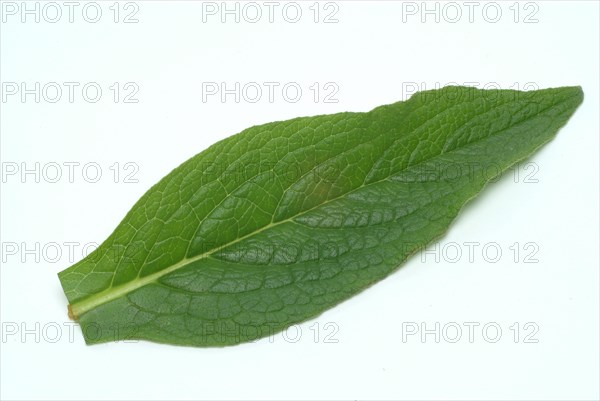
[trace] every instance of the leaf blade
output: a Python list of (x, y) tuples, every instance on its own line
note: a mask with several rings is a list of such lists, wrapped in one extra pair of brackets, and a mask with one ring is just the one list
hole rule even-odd
[[(218, 143), (181, 165), (146, 193), (109, 238), (95, 253), (58, 275), (88, 343), (132, 337), (186, 345), (229, 345), (261, 337), (316, 315), (388, 275), (415, 250), (443, 234), (464, 204), (481, 190), (490, 179), (480, 173), (490, 166), (505, 170), (551, 139), (583, 100), (581, 88), (558, 88), (532, 92), (475, 90), (463, 86), (419, 93), (407, 101), (379, 107), (367, 113), (344, 113), (328, 116), (307, 117), (253, 127)], [(442, 168), (463, 166), (454, 178), (441, 177)], [(99, 334), (85, 334), (87, 328), (99, 326)], [(108, 328), (111, 324), (119, 329), (116, 334)]]

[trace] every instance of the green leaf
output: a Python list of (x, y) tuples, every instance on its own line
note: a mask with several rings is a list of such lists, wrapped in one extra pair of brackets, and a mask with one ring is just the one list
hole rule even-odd
[(133, 338), (193, 346), (221, 346), (255, 340), (316, 316), (390, 274), (410, 255), (443, 234), (465, 203), (476, 195), (488, 182), (550, 140), (584, 100), (581, 87), (567, 87), (525, 92), (509, 90), (481, 90), (465, 87), (450, 87), (416, 94), (407, 101), (379, 107), (367, 113), (345, 113), (299, 118), (252, 127), (217, 143), (182, 164), (150, 189), (132, 208), (108, 239), (92, 254), (59, 274), (72, 317), (80, 322), (87, 344)]

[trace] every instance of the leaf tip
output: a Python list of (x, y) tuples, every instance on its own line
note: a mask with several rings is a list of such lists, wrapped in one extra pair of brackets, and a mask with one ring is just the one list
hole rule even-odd
[(568, 87), (557, 88), (562, 90), (565, 95), (569, 98), (573, 99), (574, 103), (578, 106), (579, 105), (583, 102), (584, 98), (584, 94), (583, 90), (581, 86), (566, 86)]

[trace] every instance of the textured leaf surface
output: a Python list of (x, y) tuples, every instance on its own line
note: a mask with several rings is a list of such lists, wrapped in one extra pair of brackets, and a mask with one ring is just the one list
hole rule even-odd
[(182, 164), (153, 187), (137, 202), (109, 238), (93, 254), (59, 274), (72, 317), (78, 319), (88, 344), (130, 338), (194, 346), (230, 345), (259, 338), (315, 316), (390, 274), (411, 254), (443, 234), (464, 204), (481, 190), (487, 182), (549, 141), (582, 101), (584, 95), (578, 86), (526, 92), (449, 87), (440, 90), (417, 93), (407, 101), (379, 107), (367, 113), (346, 113), (300, 118), (256, 126), (219, 142)]

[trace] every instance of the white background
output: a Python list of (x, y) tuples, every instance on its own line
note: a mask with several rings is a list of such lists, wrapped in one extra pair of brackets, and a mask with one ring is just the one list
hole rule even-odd
[[(301, 3), (301, 20), (293, 24), (283, 17), (281, 2), (269, 23), (268, 8), (261, 2), (262, 19), (251, 24), (255, 10), (240, 6), (240, 21), (206, 13), (213, 5), (192, 1), (139, 1), (129, 5), (98, 2), (102, 15), (97, 24), (84, 20), (81, 1), (69, 23), (68, 7), (58, 2), (63, 18), (52, 24), (57, 9), (38, 4), (41, 19), (22, 14), (21, 3), (2, 2), (1, 51), (1, 149), (2, 171), (1, 214), (1, 395), (3, 399), (306, 399), (598, 399), (599, 355), (599, 215), (599, 122), (599, 8), (597, 2), (478, 3), (471, 16), (465, 3), (426, 3), (439, 14), (424, 14), (422, 3), (337, 1), (333, 6), (321, 3), (316, 24), (313, 2)], [(56, 274), (81, 258), (84, 245), (103, 242), (134, 202), (153, 184), (179, 164), (216, 141), (252, 125), (304, 115), (366, 110), (408, 97), (415, 83), (427, 90), (450, 83), (477, 83), (481, 87), (524, 88), (582, 85), (586, 101), (556, 139), (515, 170), (490, 187), (466, 209), (432, 253), (415, 256), (395, 274), (352, 299), (282, 336), (224, 349), (199, 349), (140, 342), (85, 346), (79, 328), (69, 324), (65, 299)], [(262, 99), (252, 104), (249, 98), (202, 96), (204, 82), (235, 84), (278, 82), (273, 103), (265, 89)], [(83, 98), (81, 88), (88, 82), (100, 85), (103, 94), (95, 104)], [(281, 87), (291, 81), (304, 90), (297, 103), (282, 98)], [(30, 89), (40, 82), (40, 101), (14, 92), (14, 83)], [(407, 336), (407, 328), (434, 328), (440, 324), (440, 342), (432, 334)], [(123, 103), (127, 82), (137, 85), (136, 103)], [(52, 86), (53, 81), (63, 87), (62, 97), (54, 104)], [(486, 243), (503, 253), (494, 264), (495, 253), (481, 254)], [(64, 82), (78, 82), (71, 103)], [(332, 88), (338, 88), (334, 104), (323, 100)], [(471, 262), (465, 242), (478, 242)], [(123, 23), (124, 17), (134, 11), (138, 23)], [(454, 344), (454, 326), (462, 326), (462, 337)], [(476, 322), (473, 341), (469, 341), (468, 322)], [(323, 18), (334, 10), (337, 22), (325, 23)], [(21, 174), (23, 167), (34, 170), (39, 162), (39, 174)], [(496, 326), (503, 330), (497, 342), (491, 342)], [(100, 166), (102, 177), (94, 184), (95, 166)], [(94, 5), (86, 7), (88, 19), (94, 19)], [(114, 101), (114, 82), (120, 87), (120, 98)], [(316, 103), (312, 84), (322, 87)], [(75, 163), (72, 181), (66, 163)], [(58, 165), (63, 176), (54, 184)], [(534, 263), (524, 263), (532, 250)], [(295, 18), (289, 5), (287, 19)], [(67, 243), (74, 242), (72, 258)]]

